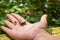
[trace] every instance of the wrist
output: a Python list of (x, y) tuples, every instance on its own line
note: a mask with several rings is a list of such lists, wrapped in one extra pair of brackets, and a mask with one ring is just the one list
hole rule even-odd
[(45, 30), (41, 30), (36, 36), (34, 39), (35, 40), (54, 40), (54, 37), (51, 35)]

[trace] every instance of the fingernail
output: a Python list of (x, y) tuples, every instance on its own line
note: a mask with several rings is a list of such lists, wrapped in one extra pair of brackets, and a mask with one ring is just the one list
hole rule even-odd
[(7, 16), (11, 15), (9, 14), (5, 15)]

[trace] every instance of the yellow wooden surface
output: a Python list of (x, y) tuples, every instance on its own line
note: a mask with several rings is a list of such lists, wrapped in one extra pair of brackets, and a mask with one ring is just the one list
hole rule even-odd
[(8, 38), (6, 34), (0, 34), (0, 40), (11, 40), (9, 37)]
[(57, 28), (51, 28), (52, 30), (52, 34), (53, 36), (57, 36), (60, 37), (60, 27), (55, 27)]

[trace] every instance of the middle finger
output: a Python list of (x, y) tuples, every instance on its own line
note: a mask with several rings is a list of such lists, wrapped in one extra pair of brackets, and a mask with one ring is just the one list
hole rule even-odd
[(18, 20), (11, 15), (9, 14), (5, 15), (10, 19), (13, 24), (19, 23)]

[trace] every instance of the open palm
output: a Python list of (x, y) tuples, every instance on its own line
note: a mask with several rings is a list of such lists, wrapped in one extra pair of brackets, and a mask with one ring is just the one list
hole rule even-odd
[(42, 16), (40, 22), (39, 22), (32, 24), (28, 22), (22, 17), (17, 14), (7, 14), (7, 17), (12, 21), (10, 22), (6, 20), (3, 22), (10, 28), (8, 28), (4, 26), (0, 27), (12, 38), (18, 40), (33, 40), (37, 35), (40, 31), (41, 29), (45, 29), (47, 25), (47, 15), (46, 14)]

